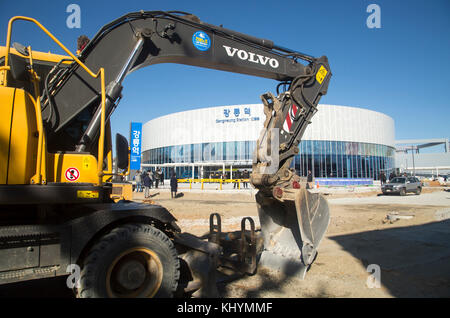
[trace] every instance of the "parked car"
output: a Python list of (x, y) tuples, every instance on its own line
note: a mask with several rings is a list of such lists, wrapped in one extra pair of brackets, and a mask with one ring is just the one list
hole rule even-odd
[(383, 194), (392, 193), (397, 193), (404, 197), (408, 192), (412, 192), (418, 195), (420, 194), (423, 186), (421, 182), (415, 177), (395, 177), (386, 184), (382, 185), (381, 189)]

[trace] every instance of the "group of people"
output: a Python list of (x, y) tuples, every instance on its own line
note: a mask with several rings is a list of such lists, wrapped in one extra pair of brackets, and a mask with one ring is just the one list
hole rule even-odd
[[(246, 180), (250, 178), (250, 174), (246, 168), (244, 171), (236, 171), (233, 175), (234, 179), (242, 179)], [(248, 188), (248, 182), (246, 181), (244, 181), (242, 182), (243, 188)], [(239, 188), (238, 182), (234, 182), (234, 189)]]
[[(387, 182), (387, 178), (384, 172), (382, 170), (379, 175), (379, 179), (381, 183), (381, 184), (385, 184)], [(389, 176), (389, 180), (391, 180), (395, 178), (395, 177), (402, 176), (407, 177), (407, 173), (405, 172), (404, 171), (403, 175), (398, 175), (393, 171), (392, 171)]]
[[(160, 184), (164, 186), (164, 172), (158, 167), (154, 172), (150, 170), (149, 171), (143, 170), (142, 171), (138, 170), (133, 178), (136, 182), (135, 192), (144, 192), (144, 197), (149, 199), (150, 195), (150, 190), (155, 184), (155, 188), (158, 188)], [(172, 198), (176, 197), (177, 189), (178, 185), (178, 181), (175, 173), (173, 173), (171, 179), (170, 178), (171, 194)]]
[(142, 192), (144, 187), (148, 186), (146, 187), (152, 188), (154, 183), (155, 184), (155, 188), (158, 188), (159, 184), (164, 185), (164, 174), (162, 170), (158, 168), (158, 169), (154, 172), (150, 170), (148, 171), (144, 170), (142, 171), (138, 170), (136, 173), (134, 178), (136, 182), (136, 187), (135, 192)]

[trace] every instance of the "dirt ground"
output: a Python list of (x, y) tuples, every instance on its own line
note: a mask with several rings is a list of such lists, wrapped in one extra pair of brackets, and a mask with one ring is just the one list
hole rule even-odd
[[(231, 282), (221, 283), (219, 287), (221, 297), (418, 297), (450, 297), (450, 193), (440, 189), (424, 189), (421, 195), (424, 199), (431, 195), (436, 196), (436, 205), (408, 205), (406, 200), (413, 200), (412, 194), (405, 197), (398, 197), (402, 204), (392, 204), (397, 198), (389, 196), (389, 204), (358, 204), (358, 199), (379, 196), (377, 191), (362, 193), (334, 194), (325, 195), (330, 202), (331, 220), (327, 233), (320, 246), (317, 259), (303, 281), (293, 277), (287, 277), (277, 272), (260, 267), (256, 275), (242, 277)], [(257, 210), (254, 198), (248, 194), (181, 193), (177, 199), (171, 199), (168, 192), (153, 190), (151, 200), (165, 207), (173, 213), (183, 231), (199, 235), (205, 234), (209, 229), (209, 213), (217, 212), (221, 215), (223, 232), (239, 230), (241, 217), (252, 216), (258, 226)], [(367, 281), (372, 272), (367, 270), (370, 263), (379, 266), (381, 270), (381, 288), (369, 288)], [(391, 212), (414, 217), (386, 223), (386, 215)], [(332, 204), (334, 198), (352, 198), (352, 204)], [(140, 202), (141, 194), (135, 194), (136, 200)]]
[[(331, 221), (325, 237), (319, 246), (317, 258), (303, 281), (293, 277), (287, 277), (277, 272), (260, 267), (255, 275), (242, 277), (218, 284), (220, 297), (225, 298), (258, 298), (351, 297), (376, 298), (383, 297), (450, 297), (450, 189), (434, 188), (426, 188), (420, 196), (409, 195), (405, 197), (395, 196), (380, 196), (378, 191), (363, 192), (333, 193), (326, 194), (330, 207)], [(157, 190), (153, 189), (151, 201), (165, 207), (173, 213), (183, 231), (201, 236), (209, 231), (209, 214), (215, 212), (222, 215), (223, 232), (239, 230), (241, 217), (252, 216), (259, 226), (255, 200), (251, 194), (197, 193), (181, 192), (178, 198), (172, 200), (167, 189)], [(66, 276), (48, 279), (11, 284), (0, 286), (0, 297), (73, 297), (72, 293), (65, 285)], [(369, 265), (377, 265), (381, 270), (381, 288), (369, 288), (367, 282), (371, 273), (367, 270)], [(402, 219), (392, 223), (386, 221), (386, 215), (391, 212), (411, 216), (411, 219)], [(135, 201), (142, 201), (143, 193), (134, 193)]]

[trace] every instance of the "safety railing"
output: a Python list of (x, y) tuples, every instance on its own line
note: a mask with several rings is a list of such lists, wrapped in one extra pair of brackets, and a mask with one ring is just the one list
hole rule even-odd
[[(40, 23), (36, 20), (32, 18), (21, 16), (17, 16), (10, 19), (8, 26), (6, 45), (5, 63), (3, 67), (0, 68), (0, 71), (5, 71), (3, 83), (3, 86), (7, 86), (7, 72), (10, 71), (9, 60), (9, 56), (11, 44), (12, 25), (15, 21), (20, 20), (31, 22), (35, 24), (45, 33), (75, 61), (79, 65), (92, 77), (97, 79), (99, 76), (101, 83), (101, 118), (100, 135), (98, 145), (98, 163), (97, 167), (98, 177), (98, 185), (102, 185), (103, 181), (102, 179), (104, 174), (103, 169), (104, 153), (105, 131), (105, 104), (106, 100), (105, 85), (105, 73), (104, 68), (100, 68), (96, 74), (92, 71), (71, 52), (52, 34)], [(38, 133), (38, 149), (37, 158), (36, 175), (31, 179), (32, 183), (40, 183), (46, 180), (46, 171), (44, 171), (44, 177), (43, 179), (41, 170), (42, 162), (46, 157), (42, 154), (46, 151), (43, 146), (44, 139), (43, 138), (44, 134), (43, 129), (41, 108), (37, 106), (37, 119)]]
[(241, 183), (249, 183), (251, 179), (198, 179), (189, 179), (185, 178), (183, 179), (178, 179), (178, 183), (189, 183), (189, 189), (192, 189), (192, 185), (196, 183), (202, 184), (201, 185), (201, 190), (204, 190), (204, 184), (210, 183), (219, 184), (219, 189), (223, 191), (223, 184), (232, 183), (238, 184), (237, 185), (239, 190), (240, 188), (241, 190)]

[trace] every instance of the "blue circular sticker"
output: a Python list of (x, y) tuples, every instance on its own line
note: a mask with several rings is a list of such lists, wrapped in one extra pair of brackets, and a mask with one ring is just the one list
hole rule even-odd
[(210, 48), (211, 44), (211, 42), (210, 38), (205, 32), (201, 31), (197, 31), (197, 32), (193, 34), (192, 40), (193, 44), (198, 50), (202, 51), (206, 51)]

